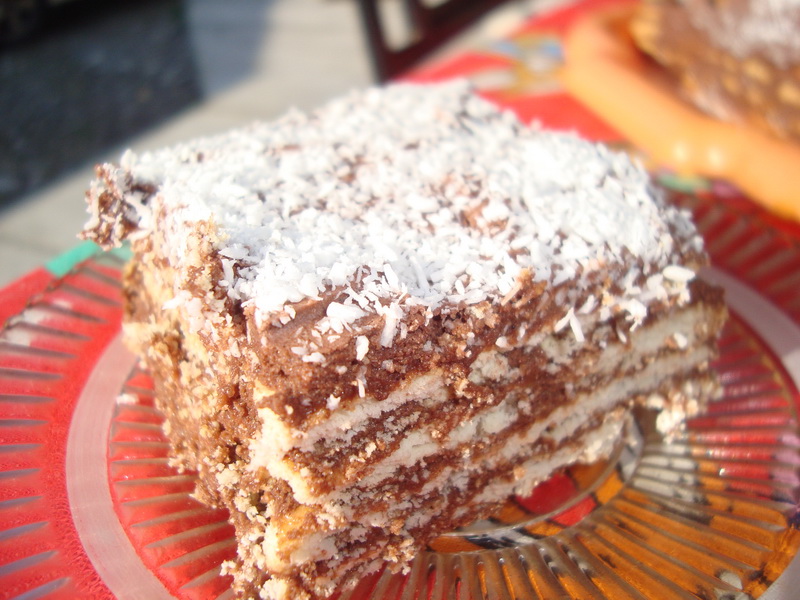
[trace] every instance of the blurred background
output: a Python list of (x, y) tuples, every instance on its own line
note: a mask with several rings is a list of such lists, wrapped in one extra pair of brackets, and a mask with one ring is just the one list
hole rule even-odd
[(261, 118), (272, 118), (293, 106), (310, 109), (333, 96), (374, 81), (355, 0), (0, 0), (0, 183), (0, 287), (77, 244), (76, 235), (86, 218), (83, 197), (97, 162), (116, 159), (124, 148), (145, 149), (168, 145), (187, 138), (211, 134)]
[(5, 46), (0, 54), (0, 81), (2, 85), (0, 131), (0, 204), (7, 205), (133, 133), (140, 132), (197, 101), (204, 93), (192, 51), (185, 4), (182, 0), (134, 1), (75, 0), (38, 15), (40, 2), (28, 1), (8, 4), (4, 35)]
[[(116, 160), (125, 148), (152, 149), (239, 126), (256, 119), (272, 119), (293, 106), (308, 109), (349, 90), (378, 81), (357, 0), (0, 0), (0, 288), (78, 244), (76, 236), (86, 219), (84, 196), (96, 163)], [(475, 25), (451, 38), (444, 47), (425, 55), (432, 59), (467, 46), (475, 47), (518, 20), (532, 5), (552, 4), (555, 0), (482, 0), (464, 3), (493, 9)], [(410, 32), (403, 25), (401, 0), (381, 0), (381, 17), (389, 43), (403, 45)], [(440, 5), (444, 0), (423, 0), (426, 5)]]
[(255, 113), (268, 117), (290, 104), (304, 104), (366, 82), (370, 74), (362, 44), (354, 1), (342, 0), (14, 0), (0, 0), (0, 35), (3, 41), (0, 62), (0, 207), (6, 206), (136, 134), (142, 133), (175, 115), (254, 77), (264, 80), (245, 116)]

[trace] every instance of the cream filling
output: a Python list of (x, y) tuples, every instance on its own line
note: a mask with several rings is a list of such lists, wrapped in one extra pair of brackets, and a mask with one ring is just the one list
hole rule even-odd
[[(511, 398), (455, 428), (445, 441), (434, 439), (435, 423), (409, 433), (392, 453), (374, 466), (371, 472), (350, 486), (319, 496), (309, 486), (307, 469), (295, 470), (289, 461), (276, 457), (268, 462), (269, 473), (288, 482), (298, 503), (308, 505), (322, 505), (330, 516), (337, 519), (344, 517), (351, 509), (342, 508), (349, 505), (352, 486), (368, 489), (377, 487), (385, 480), (393, 476), (399, 467), (415, 464), (444, 450), (452, 450), (466, 444), (472, 439), (483, 439), (500, 434), (517, 420), (519, 403), (517, 398)], [(652, 362), (636, 373), (614, 380), (607, 385), (587, 392), (578, 392), (570, 404), (555, 409), (544, 419), (531, 424), (515, 446), (536, 442), (548, 428), (547, 437), (558, 443), (582, 427), (595, 413), (606, 411), (638, 394), (658, 388), (662, 381), (711, 358), (711, 349), (701, 346), (690, 352), (668, 355)], [(440, 394), (442, 389), (435, 387), (435, 381), (430, 381), (430, 394)], [(535, 395), (531, 394), (531, 401), (536, 402)]]
[[(520, 466), (520, 473), (515, 480), (497, 481), (486, 487), (469, 502), (452, 513), (457, 518), (462, 518), (477, 506), (497, 503), (516, 493), (529, 493), (533, 487), (561, 467), (578, 462), (593, 462), (609, 454), (620, 436), (623, 420), (615, 415), (605, 420), (599, 427), (587, 432), (572, 443), (556, 451), (544, 460), (539, 454), (530, 455)], [(269, 526), (263, 532), (264, 540), (261, 545), (259, 568), (266, 567), (274, 573), (287, 573), (308, 562), (324, 561), (334, 568), (352, 556), (338, 549), (363, 539), (367, 529), (361, 526), (336, 528), (304, 537), (300, 543), (293, 546), (287, 558), (280, 551), (283, 544), (281, 531)], [(443, 484), (424, 490), (417, 497), (398, 504), (388, 511), (375, 511), (360, 522), (373, 527), (388, 528), (394, 523), (403, 522), (402, 528), (392, 532), (410, 537), (413, 531), (424, 527), (448, 508), (448, 493), (439, 494), (438, 489), (451, 489), (464, 486), (470, 477), (466, 472), (449, 469), (442, 474)], [(473, 465), (469, 471), (480, 471), (498, 466), (510, 458), (504, 453), (495, 457), (490, 464)]]
[[(608, 323), (598, 323), (597, 317), (587, 316), (580, 316), (579, 321), (588, 338), (597, 344), (613, 340), (597, 357), (595, 363), (584, 363), (581, 370), (604, 373), (619, 370), (629, 371), (644, 356), (654, 354), (664, 347), (687, 349), (704, 342), (708, 335), (704, 324), (710, 311), (703, 304), (687, 307), (649, 325), (637, 328), (629, 334), (631, 347), (627, 348), (624, 344), (627, 340), (621, 339)], [(560, 366), (568, 363), (573, 360), (573, 355), (585, 348), (586, 344), (578, 342), (574, 337), (569, 335), (559, 337), (550, 335), (537, 340), (536, 344), (525, 343), (526, 347), (538, 346), (545, 354), (550, 362), (554, 364), (554, 372)], [(613, 348), (622, 348), (624, 352), (622, 357), (609, 351)]]
[[(620, 411), (618, 415), (607, 417), (600, 426), (587, 432), (574, 442), (558, 450), (546, 461), (537, 456), (521, 465), (524, 472), (514, 483), (502, 482), (494, 482), (486, 487), (472, 502), (496, 502), (498, 498), (504, 498), (515, 494), (524, 496), (530, 493), (535, 485), (542, 481), (555, 471), (563, 466), (576, 463), (591, 463), (608, 456), (621, 436), (626, 412)], [(503, 458), (507, 460), (512, 458), (513, 454), (503, 452)]]
[[(322, 440), (341, 440), (345, 444), (356, 435), (367, 421), (388, 413), (409, 402), (419, 402), (426, 407), (433, 407), (447, 400), (447, 393), (442, 370), (437, 368), (408, 381), (406, 385), (395, 391), (383, 400), (376, 400), (373, 396), (368, 396), (358, 402), (351, 408), (332, 411), (329, 418), (321, 425), (305, 432), (287, 426), (275, 412), (268, 408), (259, 408), (258, 413), (262, 423), (260, 436), (250, 447), (251, 465), (253, 469), (264, 466), (272, 470), (275, 466), (276, 456), (279, 461), (290, 450), (310, 451), (316, 443)], [(263, 398), (255, 397), (256, 402)]]
[[(313, 454), (315, 444), (322, 441), (346, 444), (361, 431), (368, 421), (389, 413), (408, 402), (420, 402), (425, 408), (432, 408), (447, 401), (448, 397), (442, 369), (435, 369), (413, 379), (405, 386), (379, 401), (369, 395), (350, 408), (331, 411), (330, 417), (317, 426), (305, 432), (288, 427), (277, 414), (267, 408), (260, 409), (259, 414), (262, 424), (260, 436), (251, 446), (251, 464), (254, 469), (263, 466), (270, 470), (283, 471), (277, 464), (290, 449)], [(695, 327), (705, 309), (699, 306), (687, 308), (665, 319), (635, 330), (631, 335), (631, 348), (618, 342), (609, 327), (602, 327), (604, 339), (612, 335), (614, 340), (597, 358), (593, 365), (585, 364), (582, 370), (602, 375), (621, 369), (627, 371), (635, 368), (642, 357), (653, 354), (665, 347), (690, 348), (701, 342), (701, 334)], [(509, 382), (519, 377), (517, 372), (507, 368), (508, 363), (501, 350), (489, 349), (481, 353), (473, 364), (469, 379), (476, 383)], [(538, 340), (538, 347), (545, 352), (555, 371), (572, 360), (572, 355), (583, 347), (570, 336), (548, 336)], [(582, 317), (581, 322), (587, 328), (597, 324), (588, 322), (589, 317)]]

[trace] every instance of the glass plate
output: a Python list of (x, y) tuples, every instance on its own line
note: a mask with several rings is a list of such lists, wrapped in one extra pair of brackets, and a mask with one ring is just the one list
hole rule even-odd
[[(714, 363), (724, 385), (724, 396), (672, 440), (661, 440), (644, 412), (609, 461), (568, 469), (540, 485), (529, 498), (513, 498), (493, 518), (441, 537), (419, 555), (407, 574), (377, 573), (341, 596), (353, 600), (594, 598), (598, 599), (687, 598), (739, 599), (763, 595), (790, 563), (799, 545), (798, 516), (800, 449), (798, 410), (800, 371), (800, 246), (797, 235), (721, 204), (681, 194), (675, 200), (693, 210), (717, 266), (705, 274), (725, 287), (732, 316), (720, 341), (720, 358)], [(229, 578), (220, 575), (220, 564), (235, 554), (234, 534), (224, 511), (209, 509), (192, 498), (194, 474), (177, 472), (169, 465), (160, 414), (153, 408), (152, 381), (120, 343), (120, 258), (97, 254), (30, 299), (26, 308), (7, 323), (0, 340), (0, 598), (231, 598)]]

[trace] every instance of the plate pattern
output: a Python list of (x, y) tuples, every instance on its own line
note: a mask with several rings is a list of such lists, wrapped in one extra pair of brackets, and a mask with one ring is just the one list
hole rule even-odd
[(136, 367), (121, 389), (111, 427), (108, 459), (109, 477), (115, 510), (143, 562), (156, 573), (168, 589), (181, 598), (194, 600), (232, 597), (230, 590), (231, 578), (220, 574), (221, 562), (234, 558), (236, 550), (232, 526), (227, 523), (228, 511), (212, 509), (191, 497), (195, 483), (195, 473), (180, 473), (168, 463), (169, 444), (162, 431), (163, 415), (155, 408), (151, 377)]
[(81, 265), (61, 280), (30, 299), (26, 308), (6, 323), (0, 335), (0, 558), (0, 598), (48, 599), (113, 598), (84, 551), (70, 515), (65, 466), (65, 451), (70, 420), (76, 399), (98, 357), (119, 328), (121, 313), (119, 274), (122, 262), (112, 253)]
[[(761, 311), (735, 312), (720, 341), (720, 356), (715, 365), (724, 386), (724, 396), (667, 444), (642, 418), (636, 435), (606, 463), (570, 469), (538, 487), (530, 497), (512, 499), (498, 514), (472, 528), (440, 537), (418, 557), (407, 574), (376, 573), (339, 600), (680, 599), (741, 600), (763, 596), (800, 548), (800, 429), (798, 425), (800, 337), (792, 338), (788, 356), (760, 331)], [(120, 330), (120, 257), (108, 254), (93, 256), (28, 300), (27, 305), (0, 329), (0, 600), (146, 598), (111, 585), (87, 548), (85, 533), (91, 528), (74, 509), (70, 495), (72, 480), (67, 449), (76, 404)], [(161, 596), (195, 600), (232, 599), (229, 578), (220, 573), (220, 564), (233, 556), (236, 547), (224, 511), (210, 509), (192, 498), (193, 475), (172, 469), (148, 374), (127, 364), (119, 367), (119, 384), (104, 401), (114, 404), (101, 443), (110, 510), (137, 566), (156, 576)], [(727, 186), (705, 180), (686, 182), (664, 173), (661, 182), (673, 187), (672, 201), (693, 212), (716, 268), (764, 301), (758, 307), (786, 318), (795, 333), (800, 325), (800, 225), (775, 218)], [(530, 98), (530, 77), (510, 91), (484, 90), (489, 97), (552, 126), (575, 128), (593, 139), (618, 140), (613, 131), (552, 86), (557, 55)], [(466, 74), (478, 79), (489, 70), (508, 71), (510, 58), (477, 54), (416, 77), (433, 80)], [(564, 27), (564, 15), (540, 21), (516, 41), (556, 52), (551, 32)]]
[(763, 295), (778, 307), (796, 323), (800, 323), (800, 223), (784, 220), (770, 214), (733, 190), (727, 189), (721, 193), (703, 186), (696, 191), (672, 191), (670, 197), (674, 203), (692, 212), (696, 223), (706, 242), (706, 247), (713, 265), (729, 273)]

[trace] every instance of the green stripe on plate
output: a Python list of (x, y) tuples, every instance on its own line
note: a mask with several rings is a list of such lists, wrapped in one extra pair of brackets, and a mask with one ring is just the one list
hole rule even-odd
[[(78, 245), (66, 252), (56, 257), (45, 264), (45, 268), (56, 277), (61, 277), (67, 274), (74, 266), (96, 254), (101, 253), (102, 249), (93, 242), (87, 241)], [(122, 247), (113, 249), (110, 252), (126, 260), (132, 255), (128, 245)]]

